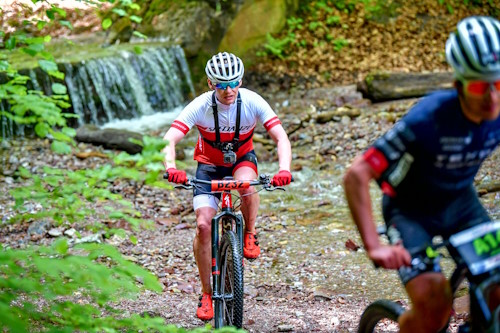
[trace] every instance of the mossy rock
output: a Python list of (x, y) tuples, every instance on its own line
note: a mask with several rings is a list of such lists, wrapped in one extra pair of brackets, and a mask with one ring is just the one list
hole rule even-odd
[(226, 33), (219, 46), (219, 50), (232, 52), (242, 57), (250, 50), (266, 41), (266, 35), (280, 32), (285, 27), (286, 23), (287, 14), (294, 11), (298, 8), (298, 1), (282, 0), (247, 0), (234, 19), (231, 23)]

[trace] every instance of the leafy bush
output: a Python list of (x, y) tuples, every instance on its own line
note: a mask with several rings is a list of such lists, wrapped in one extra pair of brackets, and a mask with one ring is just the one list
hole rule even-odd
[[(162, 318), (152, 318), (135, 314), (125, 317), (110, 304), (124, 297), (132, 297), (144, 287), (156, 291), (161, 291), (161, 286), (155, 277), (148, 271), (124, 259), (114, 247), (108, 245), (84, 244), (70, 248), (65, 239), (56, 240), (50, 247), (35, 247), (23, 250), (0, 249), (0, 330), (18, 333), (31, 332), (157, 332), (174, 333), (187, 331), (172, 325), (167, 325)], [(210, 332), (210, 326), (190, 332)], [(239, 332), (234, 328), (225, 328), (219, 332)]]
[[(162, 318), (151, 318), (137, 314), (125, 317), (112, 306), (124, 297), (134, 297), (145, 288), (161, 292), (161, 286), (154, 275), (142, 268), (124, 259), (116, 249), (110, 245), (94, 244), (77, 245), (71, 248), (66, 239), (59, 239), (50, 246), (32, 246), (22, 249), (13, 249), (1, 244), (0, 253), (0, 332), (185, 332), (185, 330), (165, 323)], [(90, 215), (97, 221), (106, 218), (126, 220), (136, 229), (147, 223), (129, 201), (124, 200), (122, 196), (109, 190), (113, 181), (120, 179), (141, 185), (167, 186), (159, 180), (162, 156), (160, 150), (165, 143), (161, 140), (145, 137), (141, 143), (143, 147), (142, 153), (136, 155), (120, 154), (110, 163), (91, 170), (69, 170), (45, 166), (36, 172), (20, 167), (15, 176), (24, 184), (9, 191), (15, 200), (14, 215), (8, 221), (12, 223), (47, 220), (55, 224), (72, 223), (86, 220)], [(45, 51), (45, 43), (50, 41), (50, 36), (32, 38), (22, 31), (8, 35), (0, 31), (4, 47), (11, 51), (18, 50), (38, 59), (39, 67), (54, 79), (51, 96), (27, 88), (28, 77), (21, 74), (11, 67), (5, 56), (0, 59), (0, 73), (6, 80), (0, 86), (0, 100), (6, 101), (10, 107), (0, 111), (0, 115), (9, 119), (19, 126), (31, 126), (38, 137), (51, 139), (51, 149), (58, 154), (68, 154), (78, 149), (73, 139), (75, 131), (67, 126), (67, 119), (76, 116), (62, 111), (70, 106), (66, 88), (60, 83), (64, 78), (51, 54)], [(115, 15), (121, 17), (128, 17), (132, 22), (140, 23), (141, 19), (131, 13), (141, 8), (131, 0), (109, 1), (114, 4), (112, 15), (105, 16), (102, 27), (109, 28)], [(33, 24), (40, 30), (56, 22), (71, 29), (71, 24), (65, 20), (66, 12), (53, 4), (46, 12), (47, 21), (37, 20), (25, 24)], [(107, 211), (98, 212), (93, 208), (96, 202), (106, 205)], [(32, 212), (26, 207), (29, 202), (35, 203), (41, 208)], [(99, 225), (108, 235), (121, 231)], [(211, 327), (204, 327), (192, 332), (209, 332)], [(226, 332), (237, 332), (226, 328)], [(136, 242), (132, 235), (130, 241)]]

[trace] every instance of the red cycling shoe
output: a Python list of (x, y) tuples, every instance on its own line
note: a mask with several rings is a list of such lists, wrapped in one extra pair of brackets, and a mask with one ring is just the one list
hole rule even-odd
[(203, 294), (199, 299), (200, 301), (198, 305), (197, 313), (197, 317), (203, 321), (207, 321), (212, 319), (214, 315), (211, 294), (207, 293), (203, 293)]
[(256, 234), (248, 232), (244, 232), (244, 246), (243, 250), (244, 254), (244, 257), (248, 259), (254, 259), (258, 257), (260, 253), (260, 249)]

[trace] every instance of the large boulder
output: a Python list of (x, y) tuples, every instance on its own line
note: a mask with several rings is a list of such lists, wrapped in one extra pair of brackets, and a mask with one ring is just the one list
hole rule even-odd
[(219, 50), (227, 50), (244, 57), (246, 52), (266, 41), (266, 35), (279, 32), (285, 26), (287, 14), (295, 11), (298, 7), (298, 0), (246, 0), (243, 6), (232, 21), (219, 46)]

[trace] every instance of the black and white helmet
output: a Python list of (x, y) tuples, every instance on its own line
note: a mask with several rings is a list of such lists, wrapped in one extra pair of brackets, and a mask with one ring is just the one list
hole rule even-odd
[(229, 82), (243, 79), (244, 69), (243, 63), (240, 58), (231, 53), (225, 52), (214, 55), (207, 63), (205, 69), (206, 74), (209, 80), (214, 83), (225, 82)]
[(500, 22), (494, 18), (483, 16), (473, 16), (462, 20), (457, 25), (457, 30), (450, 35), (446, 43), (446, 57), (448, 62), (455, 72), (455, 76), (459, 79), (481, 79), (485, 80), (498, 78), (500, 75)]

